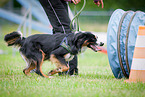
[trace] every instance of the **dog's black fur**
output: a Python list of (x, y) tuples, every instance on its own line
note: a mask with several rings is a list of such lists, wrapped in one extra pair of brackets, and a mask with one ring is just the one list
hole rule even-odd
[[(22, 56), (27, 63), (28, 65), (28, 67), (23, 70), (24, 74), (29, 75), (30, 70), (37, 68), (36, 69), (36, 73), (44, 77), (49, 77), (49, 75), (52, 75), (56, 73), (63, 72), (69, 70), (69, 66), (67, 63), (70, 57), (73, 57), (73, 55), (77, 55), (81, 50), (83, 47), (87, 47), (93, 49), (91, 50), (97, 51), (97, 45), (99, 45), (100, 44), (95, 43), (97, 42), (97, 40), (96, 36), (89, 32), (83, 32), (85, 33), (79, 32), (75, 34), (74, 33), (68, 34), (52, 34), (54, 35), (46, 34), (38, 34), (30, 36), (26, 38), (22, 37), (21, 34), (16, 31), (6, 35), (4, 39), (8, 44), (8, 46), (13, 46), (11, 45), (19, 46), (20, 48), (20, 50), (19, 50)], [(48, 74), (48, 76), (43, 73), (42, 70), (42, 65), (44, 60), (50, 60), (51, 62), (56, 64), (57, 68), (53, 70), (51, 70)], [(62, 46), (61, 45), (65, 37), (67, 42), (66, 46), (67, 44), (69, 48), (70, 49), (65, 48)], [(100, 45), (101, 47), (104, 44), (102, 43)]]

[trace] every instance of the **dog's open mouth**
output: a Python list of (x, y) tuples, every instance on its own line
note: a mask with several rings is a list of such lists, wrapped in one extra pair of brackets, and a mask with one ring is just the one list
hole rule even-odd
[(94, 45), (90, 44), (89, 46), (93, 51), (98, 52), (96, 51), (100, 51), (102, 50), (97, 48), (99, 47), (96, 45)]

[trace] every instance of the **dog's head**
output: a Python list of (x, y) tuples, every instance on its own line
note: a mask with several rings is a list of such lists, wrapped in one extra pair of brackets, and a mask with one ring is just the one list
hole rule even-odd
[(85, 32), (81, 33), (83, 32), (79, 32), (75, 34), (75, 40), (74, 41), (76, 46), (80, 51), (83, 47), (87, 47), (90, 48), (94, 51), (96, 52), (100, 50), (99, 48), (98, 50), (98, 46), (102, 46), (105, 44), (101, 42), (99, 43), (97, 43), (97, 39), (99, 38), (90, 32)]

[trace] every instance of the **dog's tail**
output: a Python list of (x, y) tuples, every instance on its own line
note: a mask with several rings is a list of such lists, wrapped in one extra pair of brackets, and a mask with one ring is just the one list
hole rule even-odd
[(15, 31), (9, 34), (5, 35), (4, 41), (9, 45), (7, 46), (14, 46), (12, 45), (16, 46), (20, 46), (18, 47), (22, 46), (25, 40), (25, 39), (26, 38), (22, 37), (22, 33), (20, 31), (16, 32), (18, 31)]

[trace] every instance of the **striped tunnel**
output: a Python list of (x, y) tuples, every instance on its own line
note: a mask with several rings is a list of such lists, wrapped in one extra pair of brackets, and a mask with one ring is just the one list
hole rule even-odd
[[(136, 58), (134, 61), (139, 60), (137, 57), (140, 57), (141, 59), (145, 57), (145, 49), (141, 46), (145, 46), (145, 40), (143, 42), (143, 39), (145, 39), (144, 32), (144, 27), (141, 27), (140, 30), (141, 28), (140, 32), (139, 30), (139, 26), (144, 26), (145, 24), (145, 13), (141, 11), (136, 11), (136, 12), (129, 10), (130, 11), (125, 11), (121, 9), (116, 9), (111, 16), (108, 24), (107, 35), (107, 52), (110, 66), (115, 78), (119, 79), (124, 78), (129, 78), (132, 65), (133, 60), (133, 54), (135, 56), (134, 58)], [(137, 50), (135, 54), (134, 53), (134, 51), (136, 43), (137, 35), (138, 37), (138, 41), (140, 41), (141, 42), (137, 43), (136, 50)], [(145, 62), (141, 63), (140, 65), (144, 63), (145, 65)], [(138, 34), (138, 30), (139, 32)], [(143, 61), (142, 59), (141, 61)]]

